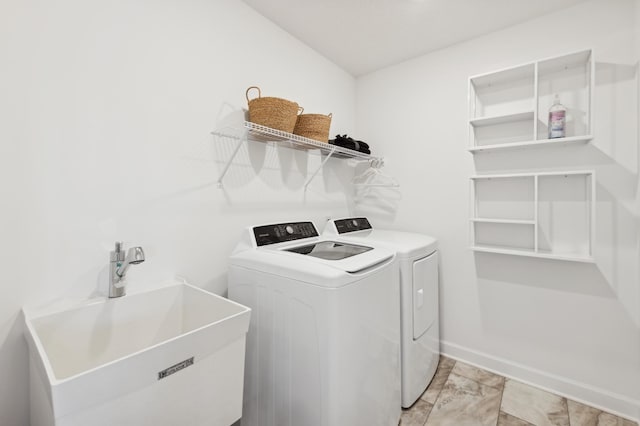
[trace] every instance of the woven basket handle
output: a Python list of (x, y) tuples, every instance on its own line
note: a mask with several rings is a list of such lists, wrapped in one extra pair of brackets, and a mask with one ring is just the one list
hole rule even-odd
[(250, 101), (249, 96), (249, 91), (252, 89), (257, 89), (258, 91), (258, 98), (261, 98), (261, 91), (259, 87), (255, 86), (250, 86), (246, 91), (246, 98), (248, 103)]

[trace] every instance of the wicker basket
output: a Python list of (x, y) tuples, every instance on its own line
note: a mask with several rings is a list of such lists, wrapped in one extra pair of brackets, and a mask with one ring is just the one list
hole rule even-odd
[[(285, 99), (274, 97), (261, 97), (260, 87), (252, 86), (247, 89), (246, 94), (249, 112), (249, 121), (260, 125), (290, 133), (292, 133), (295, 127), (298, 113), (301, 109), (297, 103)], [(250, 100), (248, 92), (252, 89), (258, 90), (258, 97)]]
[(293, 133), (297, 135), (323, 142), (328, 142), (332, 113), (327, 115), (319, 114), (302, 114), (298, 116)]

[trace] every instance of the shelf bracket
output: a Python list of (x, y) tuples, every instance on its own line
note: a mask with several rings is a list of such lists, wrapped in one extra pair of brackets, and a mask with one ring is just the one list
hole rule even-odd
[(304, 185), (305, 192), (308, 186), (318, 173), (324, 166), (331, 157), (335, 151), (333, 148), (327, 155), (326, 157), (314, 172), (307, 180)]
[(226, 164), (218, 178), (217, 183), (218, 188), (222, 188), (223, 186), (222, 181), (228, 170), (233, 160), (239, 151), (240, 148), (245, 139), (245, 137), (239, 137), (236, 145), (232, 154), (228, 160)]

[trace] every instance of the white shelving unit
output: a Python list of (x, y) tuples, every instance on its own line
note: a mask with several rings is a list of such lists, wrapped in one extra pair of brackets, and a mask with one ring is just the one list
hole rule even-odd
[(472, 209), (470, 221), (471, 249), (475, 251), (583, 262), (594, 262), (593, 249), (595, 242), (595, 171), (560, 171), (551, 172), (512, 174), (478, 175), (471, 178), (471, 203)]
[[(588, 143), (592, 138), (592, 117), (594, 82), (594, 63), (592, 50), (584, 50), (570, 54), (538, 61), (485, 74), (469, 77), (469, 150), (472, 154), (507, 149), (519, 149), (537, 146), (561, 146), (570, 143)], [(567, 108), (566, 138), (548, 139), (547, 115), (555, 94), (559, 95), (561, 101)]]
[(230, 139), (236, 141), (236, 145), (219, 176), (217, 181), (218, 187), (222, 187), (223, 180), (233, 160), (244, 142), (249, 141), (253, 141), (289, 147), (294, 149), (313, 150), (319, 150), (321, 154), (325, 156), (320, 165), (307, 180), (304, 185), (305, 190), (331, 156), (336, 157), (370, 162), (373, 167), (378, 168), (384, 166), (384, 159), (349, 149), (327, 143), (322, 142), (274, 129), (247, 121), (235, 126), (230, 126), (218, 131), (213, 131), (212, 134), (219, 141)]

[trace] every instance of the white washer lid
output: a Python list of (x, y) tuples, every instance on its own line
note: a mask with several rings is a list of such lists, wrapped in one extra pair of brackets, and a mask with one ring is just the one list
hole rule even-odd
[(394, 252), (384, 249), (376, 248), (361, 254), (338, 260), (330, 260), (284, 251), (283, 249), (301, 245), (288, 243), (265, 247), (249, 249), (235, 252), (230, 258), (230, 264), (237, 266), (270, 274), (328, 288), (338, 288), (352, 283), (366, 277), (369, 273), (377, 270), (375, 266), (386, 262), (394, 257)]

